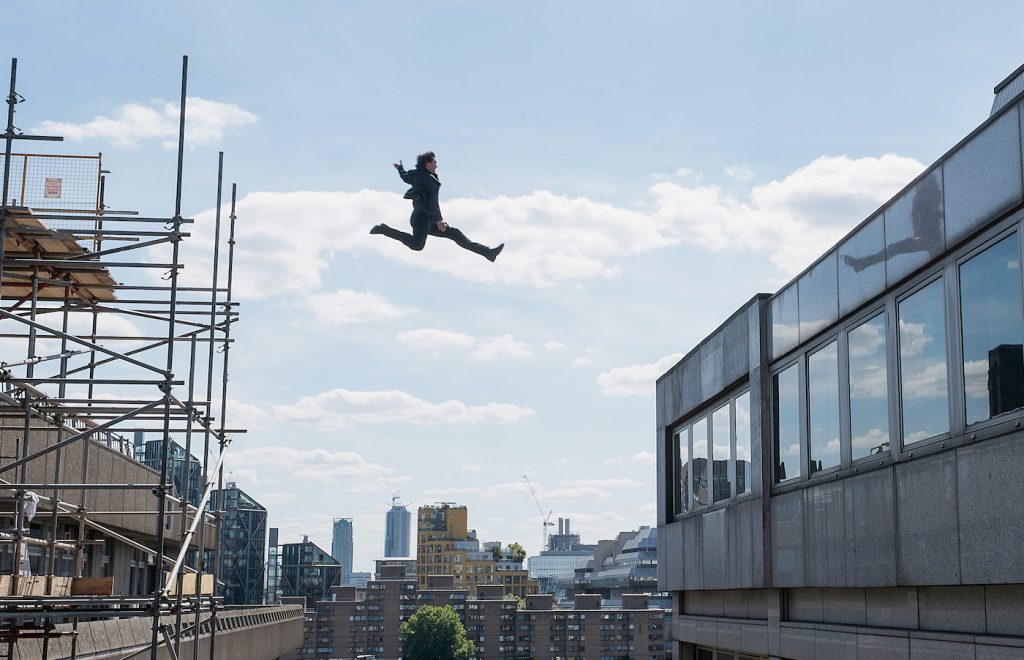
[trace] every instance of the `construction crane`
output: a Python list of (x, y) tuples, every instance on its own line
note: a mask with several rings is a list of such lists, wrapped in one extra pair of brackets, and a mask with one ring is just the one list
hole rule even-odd
[(390, 491), (392, 498), (391, 506), (394, 508), (397, 504), (399, 497), (400, 491), (394, 489), (391, 484), (384, 470), (381, 468), (381, 473), (384, 479), (388, 489)]
[(523, 477), (535, 502), (542, 519), (542, 550), (547, 550), (547, 538), (548, 536), (547, 527), (555, 525), (550, 520), (552, 513), (549, 509), (548, 514), (544, 515), (543, 508), (527, 475), (524, 474)]

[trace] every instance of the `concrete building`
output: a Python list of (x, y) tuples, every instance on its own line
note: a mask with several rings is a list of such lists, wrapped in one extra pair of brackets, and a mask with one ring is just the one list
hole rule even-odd
[(440, 503), (435, 505), (419, 507), (417, 517), (417, 575), (420, 587), (425, 587), (429, 576), (454, 575), (454, 587), (467, 589), (472, 596), (479, 584), (503, 584), (506, 592), (522, 597), (537, 593), (539, 586), (522, 567), (522, 562), (498, 561), (490, 549), (482, 549), (475, 530), (468, 529), (468, 511), (466, 507), (448, 503)]
[(384, 552), (384, 557), (409, 557), (410, 545), (411, 515), (405, 505), (400, 505), (395, 502), (386, 514), (386, 526)]
[(1024, 214), (1021, 149), (1023, 67), (997, 86), (991, 116), (778, 293), (753, 297), (657, 381), (659, 581), (676, 601), (672, 633), (680, 658), (1005, 658), (1024, 656), (1024, 492), (1019, 474), (1024, 470), (1024, 300), (1020, 269)]
[(264, 581), (267, 510), (243, 491), (233, 482), (228, 482), (223, 490), (213, 490), (211, 500), (211, 510), (223, 509), (219, 535), (220, 567), (219, 574), (224, 586), (224, 605), (256, 605), (262, 603), (265, 595)]
[(331, 555), (341, 565), (341, 585), (348, 585), (353, 570), (353, 527), (351, 518), (335, 518), (332, 527), (332, 548)]
[(297, 598), (304, 598), (305, 608), (312, 608), (316, 602), (327, 598), (331, 588), (340, 585), (342, 566), (330, 555), (310, 541), (304, 536), (303, 541), (299, 543), (282, 544), (280, 556), (280, 590), (283, 603), (298, 603)]

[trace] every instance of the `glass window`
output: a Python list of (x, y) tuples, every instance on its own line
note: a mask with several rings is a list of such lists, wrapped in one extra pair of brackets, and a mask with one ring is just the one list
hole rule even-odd
[(692, 508), (705, 506), (709, 503), (708, 488), (708, 426), (706, 418), (694, 423), (691, 429), (692, 437), (692, 449), (691, 454), (693, 463)]
[(731, 495), (731, 490), (729, 470), (731, 451), (730, 406), (727, 404), (712, 412), (712, 435), (711, 439), (712, 453), (711, 469), (713, 502), (728, 499)]
[(773, 359), (780, 356), (797, 345), (799, 341), (798, 286), (794, 284), (778, 294), (771, 302), (770, 306), (772, 330), (771, 342)]
[(839, 383), (837, 342), (833, 341), (808, 357), (807, 377), (808, 385), (809, 449), (810, 469), (809, 474), (840, 465), (839, 416)]
[(688, 511), (688, 498), (689, 482), (688, 478), (689, 462), (689, 429), (685, 428), (676, 432), (674, 439), (678, 451), (677, 471), (679, 482), (678, 501), (676, 502), (677, 512), (684, 512)]
[(836, 252), (832, 252), (824, 258), (798, 281), (799, 336), (801, 341), (805, 341), (835, 321), (838, 316), (838, 289)]
[(794, 364), (773, 376), (773, 388), (774, 458), (775, 470), (774, 481), (777, 483), (800, 476), (799, 389), (797, 364)]
[(899, 303), (899, 341), (900, 393), (903, 419), (902, 438), (905, 445), (947, 432), (949, 428), (947, 371), (946, 356), (945, 310), (943, 292), (943, 281), (941, 277)]
[(883, 312), (853, 329), (848, 333), (849, 349), (851, 439), (853, 460), (889, 451), (889, 439), (888, 389), (886, 357), (886, 314)]
[(751, 465), (751, 430), (750, 407), (750, 393), (746, 392), (735, 400), (736, 435), (735, 478), (737, 495), (750, 491)]
[(1022, 306), (1018, 236), (1014, 234), (993, 245), (960, 266), (960, 297), (961, 303), (965, 407), (967, 424), (975, 423), (1024, 406), (1024, 328), (1022, 324)]

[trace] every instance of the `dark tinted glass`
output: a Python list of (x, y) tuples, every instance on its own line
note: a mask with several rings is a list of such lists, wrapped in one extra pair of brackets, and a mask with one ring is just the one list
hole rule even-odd
[(693, 482), (691, 491), (692, 497), (691, 502), (693, 508), (709, 505), (708, 456), (708, 441), (707, 422), (705, 417), (692, 425), (692, 440)]
[(960, 265), (960, 290), (963, 337), (964, 385), (966, 420), (969, 425), (1024, 406), (1024, 329), (1022, 323), (1021, 277), (1017, 235), (1013, 234)]
[(751, 427), (750, 404), (750, 395), (748, 391), (737, 398), (735, 403), (736, 431), (736, 446), (735, 469), (734, 477), (736, 481), (736, 491), (738, 495), (749, 491), (751, 480)]
[(853, 460), (889, 451), (889, 439), (888, 389), (886, 355), (886, 316), (884, 312), (849, 331), (850, 405), (852, 452)]
[(729, 465), (731, 450), (730, 407), (726, 405), (719, 408), (712, 413), (712, 469), (713, 497), (715, 501), (729, 498), (731, 494), (730, 474)]
[(833, 342), (809, 356), (807, 369), (810, 465), (810, 474), (840, 465), (839, 414), (839, 383), (837, 342)]
[(677, 449), (677, 454), (678, 458), (676, 472), (678, 476), (678, 483), (679, 487), (676, 504), (676, 509), (677, 513), (688, 511), (688, 497), (689, 481), (688, 477), (689, 463), (689, 428), (684, 428), (675, 433), (674, 439)]
[(903, 417), (902, 436), (904, 445), (947, 432), (949, 427), (945, 318), (943, 291), (943, 280), (938, 279), (899, 303), (899, 321), (900, 391)]
[(776, 483), (801, 476), (800, 475), (799, 389), (797, 364), (795, 364), (773, 376), (773, 418), (774, 432), (773, 436), (775, 472), (774, 479)]

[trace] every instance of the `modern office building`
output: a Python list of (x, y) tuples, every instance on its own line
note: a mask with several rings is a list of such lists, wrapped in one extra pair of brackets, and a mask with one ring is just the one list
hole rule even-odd
[(335, 518), (332, 527), (332, 550), (331, 554), (339, 563), (341, 567), (341, 585), (348, 586), (353, 566), (353, 526), (351, 518)]
[(268, 528), (266, 587), (265, 604), (275, 604), (280, 602), (281, 594), (280, 582), (281, 583), (280, 565), (279, 528)]
[[(170, 446), (168, 468), (169, 481), (176, 496), (186, 500), (194, 506), (198, 506), (203, 490), (202, 466), (199, 460), (192, 455), (187, 455), (185, 448), (172, 440)], [(157, 472), (161, 470), (163, 440), (146, 440), (142, 431), (134, 431), (134, 457), (136, 461), (143, 464)]]
[(428, 576), (453, 575), (455, 587), (467, 589), (474, 596), (478, 584), (503, 584), (506, 592), (522, 597), (538, 592), (539, 586), (522, 566), (522, 560), (515, 562), (508, 560), (498, 561), (491, 549), (481, 547), (475, 531), (468, 528), (468, 511), (466, 507), (450, 503), (440, 503), (419, 508), (417, 516), (417, 576), (421, 588), (427, 584)]
[(224, 605), (252, 605), (261, 604), (265, 596), (264, 576), (265, 564), (265, 546), (267, 542), (267, 510), (244, 492), (233, 482), (228, 482), (223, 490), (214, 490), (211, 495), (210, 510), (223, 510), (220, 527), (220, 578), (224, 585)]
[(301, 543), (282, 544), (280, 555), (280, 591), (282, 599), (304, 597), (306, 608), (312, 608), (315, 603), (326, 598), (333, 586), (340, 586), (342, 567), (334, 558), (304, 536)]
[(668, 594), (658, 594), (657, 565), (657, 529), (642, 525), (638, 530), (619, 533), (615, 539), (599, 541), (589, 560), (577, 563), (567, 597), (572, 598), (581, 594), (598, 594), (611, 603), (620, 603), (626, 594), (651, 593), (652, 602), (659, 607), (672, 607)]
[(386, 515), (386, 526), (384, 552), (384, 557), (409, 557), (410, 545), (411, 515), (406, 506), (393, 503)]
[(780, 291), (753, 297), (657, 381), (659, 581), (676, 598), (672, 634), (683, 658), (1010, 658), (1024, 655), (1024, 481), (1017, 476), (1024, 471), (1024, 303), (1021, 262), (1024, 210), (1021, 128), (1024, 66), (998, 86), (991, 116)]
[(558, 533), (548, 535), (548, 547), (537, 555), (527, 559), (528, 574), (531, 579), (537, 580), (539, 587), (539, 593), (549, 593), (554, 595), (557, 602), (566, 598), (578, 565), (592, 559), (593, 553), (597, 548), (597, 544), (582, 544), (579, 535), (571, 533), (571, 523), (569, 518), (558, 518)]

